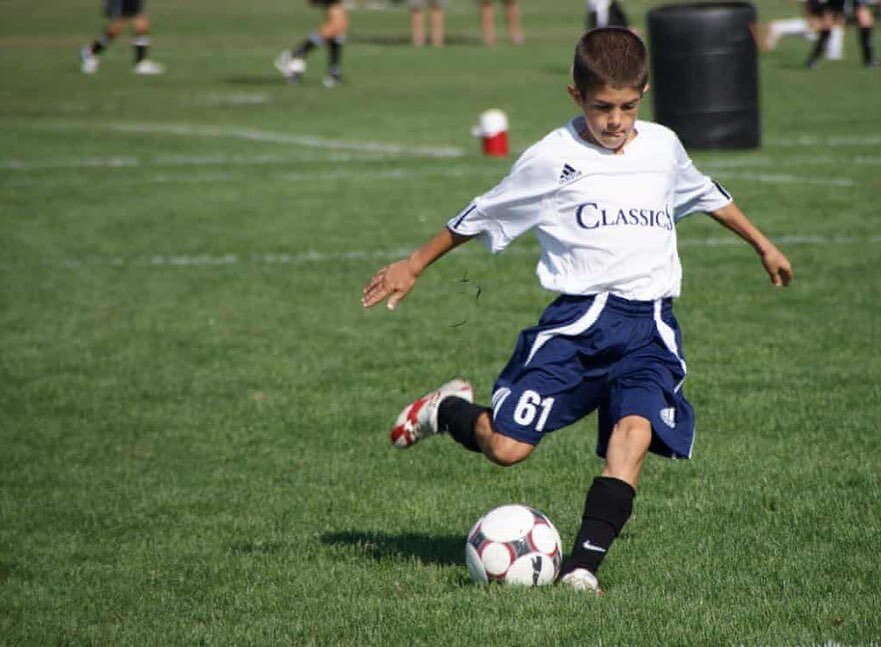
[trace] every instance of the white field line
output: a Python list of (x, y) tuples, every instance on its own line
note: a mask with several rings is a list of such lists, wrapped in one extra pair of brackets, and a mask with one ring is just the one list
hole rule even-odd
[(342, 150), (373, 153), (381, 153), (396, 156), (406, 156), (436, 158), (455, 158), (465, 155), (463, 150), (453, 147), (437, 147), (417, 146), (395, 143), (341, 140), (238, 127), (210, 126), (174, 123), (80, 122), (49, 122), (45, 123), (31, 123), (26, 127), (59, 131), (70, 130), (98, 130), (123, 133), (178, 136), (217, 139), (232, 139), (315, 148), (326, 150)]
[(260, 93), (243, 93), (227, 94), (209, 93), (196, 100), (194, 103), (213, 106), (217, 105), (246, 106), (266, 104), (270, 102), (270, 98), (266, 94)]
[[(461, 164), (454, 168), (430, 168), (416, 169), (399, 167), (384, 169), (359, 168), (355, 170), (342, 170), (307, 172), (274, 172), (264, 175), (259, 179), (283, 182), (357, 181), (378, 179), (391, 181), (419, 177), (439, 176), (444, 177), (461, 177), (485, 175), (500, 178), (503, 171), (494, 167)], [(94, 185), (100, 181), (107, 181), (115, 187), (128, 186), (142, 186), (154, 184), (203, 184), (232, 183), (244, 179), (250, 182), (255, 179), (229, 172), (223, 173), (175, 174), (143, 174), (121, 178), (105, 175), (99, 178), (81, 176), (64, 178), (31, 177), (6, 178), (0, 184), (4, 188), (26, 188), (30, 187), (51, 188), (65, 188)], [(723, 169), (713, 174), (723, 179), (743, 179), (770, 184), (816, 185), (843, 188), (855, 187), (858, 183), (851, 178), (819, 177), (795, 175), (732, 172)], [(138, 165), (122, 158), (114, 160), (115, 168)]]
[(145, 158), (129, 156), (119, 156), (84, 158), (59, 158), (39, 160), (24, 160), (16, 159), (0, 160), (0, 170), (27, 172), (47, 170), (100, 168), (105, 169), (130, 168), (225, 166), (279, 165), (288, 163), (305, 162), (346, 162), (377, 161), (391, 159), (385, 154), (347, 153), (316, 154), (305, 153), (292, 155), (180, 155)]
[(705, 161), (698, 164), (698, 168), (705, 171), (715, 171), (725, 169), (756, 169), (768, 167), (774, 168), (800, 166), (835, 166), (840, 168), (845, 165), (872, 166), (881, 165), (881, 155), (857, 155), (842, 157), (820, 156), (808, 156), (796, 155), (783, 158), (772, 158), (768, 156), (739, 158), (722, 160)]
[[(230, 172), (182, 174), (161, 174), (130, 176), (120, 178), (104, 176), (100, 178), (77, 177), (69, 178), (51, 178), (27, 176), (0, 181), (0, 188), (71, 188), (87, 186), (94, 186), (96, 182), (105, 181), (114, 187), (123, 187), (174, 184), (233, 184), (244, 179), (253, 182), (253, 177), (247, 177)], [(304, 183), (376, 180), (404, 180), (409, 178), (437, 176), (444, 177), (463, 177), (489, 174), (497, 178), (501, 176), (500, 169), (490, 168), (458, 167), (460, 168), (412, 169), (400, 168), (378, 169), (359, 169), (355, 171), (287, 172), (278, 172), (265, 174), (259, 179), (285, 183)]]
[(881, 134), (871, 134), (866, 133), (858, 135), (827, 136), (799, 135), (787, 137), (772, 137), (764, 140), (763, 145), (774, 147), (815, 147), (820, 149), (832, 147), (870, 147), (875, 148), (881, 144)]
[[(0, 170), (25, 172), (48, 170), (106, 168), (111, 169), (173, 167), (277, 165), (307, 161), (348, 162), (379, 161), (394, 158), (384, 153), (304, 153), (299, 154), (273, 155), (269, 154), (249, 155), (168, 155), (151, 157), (119, 156), (75, 158), (53, 158), (38, 160), (0, 159)], [(791, 157), (784, 159), (772, 159), (766, 156), (754, 158), (709, 161), (699, 164), (699, 168), (706, 171), (722, 171), (728, 169), (755, 169), (771, 167), (775, 168), (808, 165), (828, 165), (840, 167), (844, 165), (873, 166), (881, 165), (881, 155), (869, 156), (856, 155), (845, 158), (802, 156)]]
[(745, 179), (763, 183), (774, 184), (792, 184), (840, 187), (844, 188), (856, 186), (857, 183), (851, 178), (817, 177), (783, 174), (774, 174), (733, 172), (721, 170), (713, 174), (719, 177), (733, 179)]
[[(386, 260), (404, 257), (411, 252), (411, 247), (398, 249), (358, 250), (339, 252), (321, 252), (313, 250), (302, 252), (242, 255), (233, 253), (214, 255), (189, 255), (185, 254), (169, 255), (156, 254), (128, 258), (120, 256), (114, 257), (93, 256), (54, 263), (47, 262), (43, 265), (75, 269), (86, 267), (192, 267), (246, 265), (300, 265), (318, 263), (372, 260)], [(806, 245), (823, 246), (836, 245), (881, 244), (881, 235), (864, 237), (846, 236), (825, 236), (785, 235), (774, 239), (778, 244), (787, 246)], [(679, 247), (721, 247), (745, 245), (734, 235), (722, 238), (680, 239)], [(520, 246), (507, 250), (507, 254), (538, 256), (539, 250)], [(26, 264), (1, 264), (2, 269), (20, 269), (30, 267)], [(456, 254), (474, 254), (483, 252), (472, 247), (458, 250)]]

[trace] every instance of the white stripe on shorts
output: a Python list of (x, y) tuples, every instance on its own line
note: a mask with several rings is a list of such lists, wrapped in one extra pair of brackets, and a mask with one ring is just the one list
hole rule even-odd
[[(683, 373), (687, 373), (687, 369), (685, 361), (679, 354), (674, 331), (671, 327), (662, 320), (661, 315), (661, 300), (654, 300), (654, 320), (659, 333), (669, 351), (675, 355), (679, 361), (682, 367)], [(678, 392), (682, 387), (685, 377), (677, 385), (674, 390)]]
[(498, 412), (504, 402), (512, 391), (506, 387), (502, 387), (494, 392), (492, 396), (493, 420), (495, 420), (498, 414)]
[(579, 319), (572, 323), (558, 328), (545, 330), (541, 332), (537, 335), (525, 364), (527, 366), (538, 350), (548, 341), (556, 336), (567, 335), (571, 336), (581, 334), (587, 330), (596, 322), (603, 310), (608, 297), (607, 291), (596, 295), (593, 302), (586, 312)]

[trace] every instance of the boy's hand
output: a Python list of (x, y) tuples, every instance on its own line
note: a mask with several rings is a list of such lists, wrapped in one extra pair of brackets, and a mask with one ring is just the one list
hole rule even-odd
[(363, 289), (361, 302), (363, 307), (370, 308), (388, 297), (387, 309), (394, 310), (399, 302), (408, 294), (416, 282), (418, 275), (413, 269), (409, 260), (401, 260), (384, 267), (375, 274)]
[(792, 279), (793, 273), (790, 263), (784, 254), (778, 249), (772, 246), (771, 248), (761, 253), (761, 261), (770, 278), (771, 281), (774, 286), (788, 286)]

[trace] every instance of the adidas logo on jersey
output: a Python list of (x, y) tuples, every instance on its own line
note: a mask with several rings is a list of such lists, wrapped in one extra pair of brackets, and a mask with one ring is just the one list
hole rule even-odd
[(562, 184), (569, 182), (578, 178), (582, 176), (581, 172), (577, 170), (567, 163), (564, 165), (559, 178), (559, 183)]

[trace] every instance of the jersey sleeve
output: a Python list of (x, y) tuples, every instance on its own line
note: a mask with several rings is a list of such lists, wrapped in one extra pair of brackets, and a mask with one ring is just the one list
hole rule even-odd
[(717, 182), (700, 172), (694, 165), (678, 138), (675, 138), (675, 153), (677, 169), (677, 174), (674, 199), (674, 219), (677, 221), (694, 212), (712, 212), (732, 202), (732, 196)]
[(557, 187), (552, 166), (544, 161), (534, 146), (525, 152), (514, 165), (508, 175), (496, 186), (482, 195), (477, 197), (464, 209), (448, 221), (447, 226), (453, 232), (467, 236), (477, 236), (493, 254), (502, 251), (516, 238), (540, 223), (543, 217), (543, 202)]

